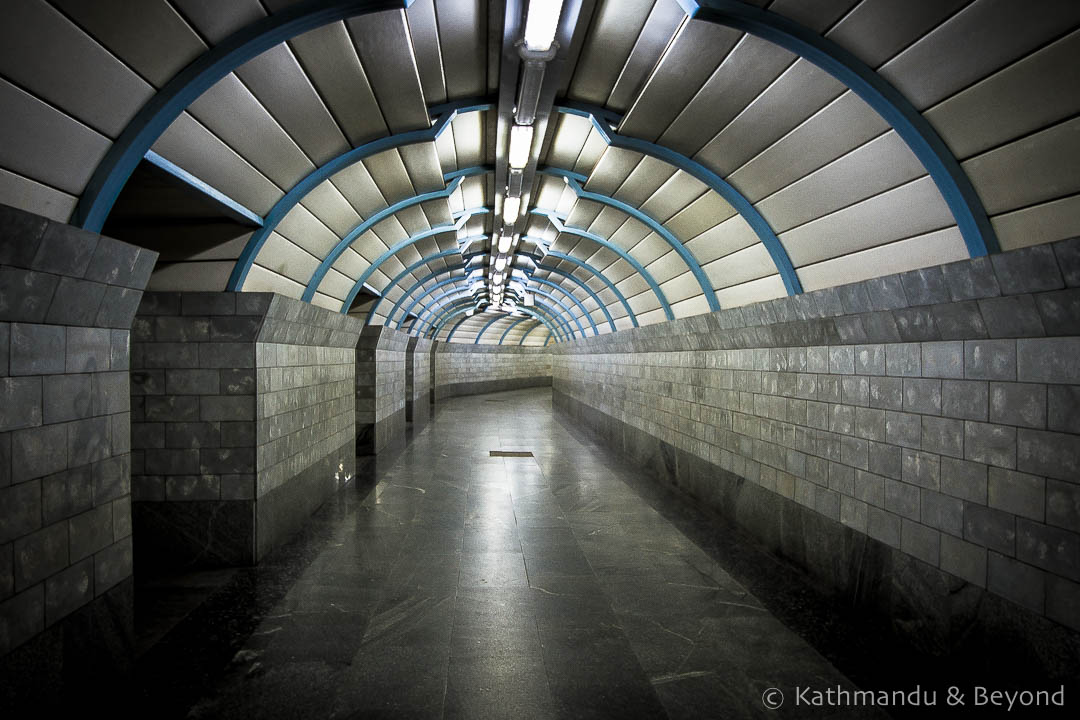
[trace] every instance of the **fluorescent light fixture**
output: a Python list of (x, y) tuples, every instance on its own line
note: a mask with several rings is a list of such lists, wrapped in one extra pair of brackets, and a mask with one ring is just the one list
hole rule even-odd
[(515, 124), (511, 126), (508, 159), (509, 166), (513, 169), (524, 169), (530, 160), (533, 137), (533, 127), (528, 125), (521, 125)]
[(499, 240), (497, 248), (499, 253), (505, 254), (509, 251), (513, 243), (513, 239), (512, 235), (502, 235)]
[(501, 255), (496, 258), (494, 266), (497, 270), (502, 271), (506, 267), (507, 263), (507, 258), (505, 255)]
[(520, 205), (520, 198), (511, 198), (509, 197), (504, 199), (503, 210), (503, 219), (505, 224), (512, 225), (517, 221), (519, 215)]
[(475, 308), (469, 308), (466, 313), (466, 316), (470, 316), (469, 317), (473, 316), (475, 312)]
[(524, 36), (525, 45), (528, 50), (535, 51), (547, 51), (553, 43), (557, 30), (562, 7), (562, 0), (530, 0), (527, 12)]

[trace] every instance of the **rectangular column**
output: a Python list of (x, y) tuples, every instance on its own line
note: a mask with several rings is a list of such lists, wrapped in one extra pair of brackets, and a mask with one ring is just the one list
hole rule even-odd
[(133, 642), (130, 452), (129, 338), (132, 320), (158, 254), (0, 205), (0, 659), (0, 681), (11, 689), (31, 694), (61, 692), (70, 682), (109, 681), (129, 672)]
[(405, 408), (405, 356), (409, 335), (385, 326), (367, 326), (362, 330), (356, 349), (356, 454), (362, 456), (375, 455), (404, 443), (406, 425)]
[(430, 395), (431, 383), (431, 340), (414, 337), (410, 337), (407, 344), (405, 365), (406, 377), (406, 421), (412, 423), (415, 428), (423, 425), (430, 419), (431, 413)]
[(139, 566), (229, 566), (255, 563), (292, 532), (355, 471), (354, 437), (353, 353), (361, 322), (302, 302), (269, 293), (146, 293), (136, 321), (132, 377), (135, 517)]

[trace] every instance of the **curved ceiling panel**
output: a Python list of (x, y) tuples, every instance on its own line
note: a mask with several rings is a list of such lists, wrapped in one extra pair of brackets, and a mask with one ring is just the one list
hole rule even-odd
[[(0, 202), (100, 229), (129, 175), (144, 158), (212, 199), (240, 224), (229, 242), (208, 250), (204, 240), (172, 227), (145, 237), (147, 246), (169, 241), (171, 262), (157, 270), (150, 287), (276, 291), (369, 319), (466, 341), (542, 344), (550, 339), (607, 332), (967, 257), (1080, 234), (1080, 176), (1072, 159), (1080, 152), (1080, 5), (1070, 0), (949, 0), (909, 3), (881, 0), (739, 2), (732, 0), (599, 0), (579, 15), (575, 6), (563, 13), (557, 33), (562, 45), (540, 79), (526, 77), (514, 46), (527, 0), (490, 3), (479, 0), (239, 0), (235, 2), (10, 0), (0, 12), (0, 134)], [(493, 267), (512, 183), (521, 182), (521, 219), (509, 223), (515, 300), (542, 318), (485, 311)], [(526, 81), (535, 81), (536, 134), (519, 181), (507, 172), (509, 130)]]

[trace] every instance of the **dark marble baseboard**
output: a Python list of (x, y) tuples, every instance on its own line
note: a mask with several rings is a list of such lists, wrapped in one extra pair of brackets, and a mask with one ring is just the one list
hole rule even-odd
[(379, 454), (384, 452), (389, 448), (402, 443), (405, 436), (407, 422), (404, 407), (394, 413), (374, 423), (357, 424), (356, 433), (355, 455), (361, 457)]
[(406, 422), (411, 424), (415, 427), (425, 425), (431, 418), (431, 404), (428, 393), (424, 392), (421, 396), (417, 397), (415, 400), (407, 399), (405, 408), (406, 416)]
[(194, 568), (227, 567), (253, 564), (255, 560), (255, 519), (254, 500), (219, 501), (221, 500), (201, 501), (147, 502), (132, 502), (135, 572), (146, 571), (156, 572), (163, 568)]
[(347, 443), (268, 493), (259, 497), (255, 505), (255, 562), (259, 562), (270, 552), (298, 531), (313, 513), (329, 498), (357, 474), (353, 443)]
[(46, 717), (57, 711), (78, 711), (83, 714), (90, 705), (113, 713), (131, 691), (134, 657), (134, 582), (129, 578), (0, 659), (0, 718)]
[(438, 386), (434, 389), (435, 397), (439, 399), (462, 396), (491, 393), (537, 387), (548, 387), (552, 385), (552, 376), (541, 376), (539, 377), (515, 378), (465, 383), (457, 383)]
[(853, 613), (866, 613), (898, 642), (937, 658), (955, 658), (978, 678), (980, 667), (991, 678), (1003, 667), (1023, 668), (1034, 677), (1072, 683), (1080, 672), (1080, 633), (1075, 632), (812, 511), (795, 502), (677, 448), (553, 388), (553, 406), (558, 413), (597, 440), (619, 452), (644, 471), (688, 496), (695, 503), (748, 531), (770, 553), (789, 562), (810, 575), (815, 585)]

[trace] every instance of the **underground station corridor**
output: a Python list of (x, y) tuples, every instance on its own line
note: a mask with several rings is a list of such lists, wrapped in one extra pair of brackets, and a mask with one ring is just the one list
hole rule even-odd
[(161, 718), (809, 718), (1077, 716), (1080, 699), (1080, 1), (1070, 0), (7, 0), (0, 2), (0, 720), (85, 714)]

